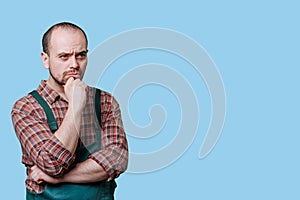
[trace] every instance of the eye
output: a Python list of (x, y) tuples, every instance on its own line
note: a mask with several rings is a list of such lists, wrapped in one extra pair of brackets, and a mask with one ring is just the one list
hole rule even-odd
[(82, 52), (78, 54), (77, 53), (77, 58), (82, 59), (86, 58), (87, 54), (86, 52)]
[(58, 56), (60, 57), (59, 58), (63, 60), (67, 60), (68, 57), (67, 54), (62, 54)]

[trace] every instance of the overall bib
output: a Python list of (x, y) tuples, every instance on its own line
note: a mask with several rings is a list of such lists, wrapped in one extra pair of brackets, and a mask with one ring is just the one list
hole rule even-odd
[[(104, 180), (99, 182), (92, 183), (76, 184), (71, 183), (51, 184), (47, 184), (46, 188), (41, 194), (37, 194), (30, 192), (27, 188), (26, 193), (26, 199), (29, 200), (114, 200), (114, 193), (116, 186), (115, 180), (109, 181)], [(78, 146), (75, 153), (76, 157), (75, 163), (83, 162), (87, 159), (90, 154), (100, 149), (101, 143), (100, 134), (102, 133), (98, 130), (96, 133), (96, 140), (94, 143), (86, 145)], [(44, 109), (44, 103), (41, 103), (36, 94), (32, 94), (39, 102)], [(99, 100), (98, 96), (100, 95), (98, 90), (95, 99)], [(99, 110), (97, 102), (95, 106), (96, 111)], [(46, 107), (45, 111), (48, 119), (47, 108)], [(99, 112), (97, 112), (97, 117), (99, 116)]]

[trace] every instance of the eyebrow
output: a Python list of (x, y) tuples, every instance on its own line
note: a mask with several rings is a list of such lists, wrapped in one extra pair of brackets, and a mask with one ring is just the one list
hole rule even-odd
[[(68, 56), (73, 54), (73, 51), (72, 53), (66, 52), (61, 52), (57, 54), (57, 56), (66, 55)], [(83, 50), (79, 52), (75, 52), (75, 55), (78, 55), (83, 53), (87, 54), (88, 52), (88, 50)]]

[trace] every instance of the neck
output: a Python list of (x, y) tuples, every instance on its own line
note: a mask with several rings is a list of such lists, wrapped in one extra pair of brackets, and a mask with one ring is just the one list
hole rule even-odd
[(58, 93), (60, 93), (58, 94), (64, 98), (65, 98), (65, 96), (64, 87), (56, 82), (57, 81), (53, 80), (54, 79), (50, 76), (48, 80), (47, 81), (48, 86), (50, 87)]

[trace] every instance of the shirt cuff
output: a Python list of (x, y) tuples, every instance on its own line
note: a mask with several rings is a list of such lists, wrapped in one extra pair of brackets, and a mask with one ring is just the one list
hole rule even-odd
[(89, 158), (94, 160), (95, 161), (100, 165), (101, 165), (109, 177), (108, 180), (114, 179), (118, 177), (120, 174), (126, 170), (126, 167), (125, 169), (121, 169), (121, 166), (120, 168), (122, 162), (118, 162), (120, 161), (114, 157), (116, 156), (113, 156), (113, 153), (109, 154), (111, 156), (107, 156), (107, 152), (103, 152), (99, 151), (90, 155)]

